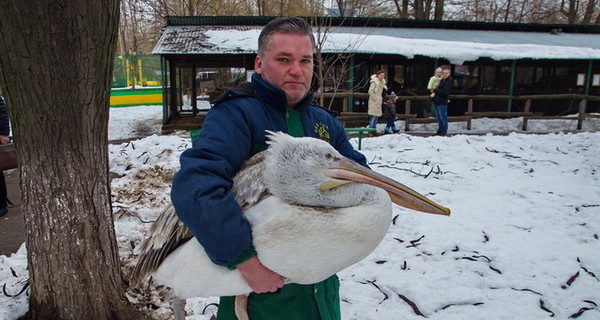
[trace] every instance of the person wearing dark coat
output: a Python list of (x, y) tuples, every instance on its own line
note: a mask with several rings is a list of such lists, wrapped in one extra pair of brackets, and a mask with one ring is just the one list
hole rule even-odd
[(448, 128), (448, 112), (447, 110), (449, 101), (449, 97), (453, 87), (453, 80), (451, 76), (451, 70), (445, 68), (442, 72), (442, 78), (437, 88), (432, 92), (436, 95), (433, 98), (433, 102), (435, 106), (438, 123), (438, 129), (436, 135), (445, 136), (447, 132)]
[[(2, 96), (0, 96), (0, 144), (5, 144), (10, 142), (9, 136), (10, 130), (8, 112), (4, 100)], [(0, 217), (4, 216), (8, 212), (7, 205), (7, 191), (5, 179), (3, 172), (0, 175)]]
[[(314, 39), (310, 25), (303, 19), (292, 17), (276, 18), (265, 26), (259, 37), (258, 52), (255, 62), (255, 71), (250, 82), (229, 90), (214, 101), (214, 106), (207, 115), (198, 138), (193, 142), (193, 146), (182, 153), (180, 171), (174, 176), (171, 194), (172, 202), (180, 219), (194, 234), (214, 263), (232, 269), (238, 269), (254, 292), (247, 297), (249, 319), (294, 320), (316, 319), (325, 320), (341, 320), (339, 291), (340, 283), (336, 275), (318, 283), (309, 285), (289, 284), (285, 285), (280, 276), (262, 265), (252, 244), (252, 236), (249, 222), (245, 219), (232, 191), (232, 177), (241, 169), (244, 162), (253, 155), (267, 148), (266, 130), (283, 132), (295, 137), (307, 136), (327, 141), (343, 155), (366, 167), (366, 157), (355, 150), (349, 142), (342, 125), (329, 111), (315, 104), (314, 94), (309, 92), (313, 73)], [(218, 320), (235, 320), (233, 297), (220, 297)]]

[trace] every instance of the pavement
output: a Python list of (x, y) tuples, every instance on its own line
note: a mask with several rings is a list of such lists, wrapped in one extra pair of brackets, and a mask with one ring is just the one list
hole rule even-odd
[(16, 170), (9, 170), (4, 172), (7, 188), (8, 199), (15, 205), (8, 205), (8, 213), (4, 216), (0, 218), (0, 255), (4, 255), (9, 256), (17, 251), (21, 245), (25, 242), (26, 237), (25, 235), (24, 218), (21, 209), (20, 184), (19, 181), (19, 171), (15, 169)]

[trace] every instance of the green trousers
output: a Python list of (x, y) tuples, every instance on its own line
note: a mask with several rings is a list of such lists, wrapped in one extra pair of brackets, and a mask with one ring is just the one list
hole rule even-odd
[[(248, 298), (248, 313), (251, 320), (341, 320), (339, 292), (339, 278), (335, 275), (317, 284), (309, 285), (289, 284), (274, 293), (267, 293), (259, 294), (251, 293)], [(234, 297), (221, 297), (217, 317), (218, 320), (238, 320), (234, 313)]]

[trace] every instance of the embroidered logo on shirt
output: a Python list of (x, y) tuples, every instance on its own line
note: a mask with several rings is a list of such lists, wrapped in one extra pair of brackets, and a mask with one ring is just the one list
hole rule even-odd
[(314, 129), (318, 136), (323, 140), (327, 142), (331, 141), (330, 140), (330, 134), (329, 134), (327, 126), (321, 122), (317, 122), (319, 123), (316, 123)]

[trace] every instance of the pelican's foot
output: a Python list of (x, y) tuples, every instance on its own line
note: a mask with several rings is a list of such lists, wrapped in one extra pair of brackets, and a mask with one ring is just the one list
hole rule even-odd
[(247, 311), (247, 304), (248, 296), (246, 295), (239, 295), (235, 297), (234, 302), (234, 312), (238, 320), (249, 320), (249, 317)]

